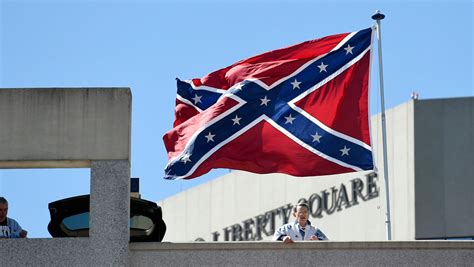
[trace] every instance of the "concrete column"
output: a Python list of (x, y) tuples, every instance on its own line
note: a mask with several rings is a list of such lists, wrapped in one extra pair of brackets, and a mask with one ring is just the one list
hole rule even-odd
[(129, 250), (129, 237), (130, 233), (129, 226), (130, 202), (130, 163), (126, 160), (112, 160), (108, 161), (91, 161), (91, 183), (90, 206), (90, 237), (91, 245), (96, 253), (94, 261), (99, 265), (124, 266), (129, 266), (129, 260), (128, 256)]

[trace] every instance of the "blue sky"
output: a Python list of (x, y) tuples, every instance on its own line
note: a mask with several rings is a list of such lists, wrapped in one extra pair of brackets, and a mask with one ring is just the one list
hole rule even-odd
[[(382, 25), (385, 90), (385, 104), (389, 108), (408, 101), (412, 91), (419, 92), (420, 99), (473, 96), (473, 1), (218, 1), (83, 1), (1, 0), (0, 11), (0, 86), (6, 88), (29, 87), (130, 87), (133, 95), (132, 142), (132, 177), (140, 177), (141, 197), (157, 201), (226, 173), (228, 170), (217, 170), (197, 179), (186, 181), (169, 181), (161, 179), (167, 158), (162, 139), (163, 134), (171, 128), (174, 116), (175, 78), (187, 79), (200, 77), (210, 72), (256, 54), (328, 35), (359, 30), (373, 25), (370, 16), (379, 8), (387, 15)], [(29, 237), (50, 237), (46, 227), (49, 220), (48, 202), (89, 192), (90, 169), (32, 169), (26, 170), (0, 170), (0, 194), (10, 201), (9, 215), (29, 231)], [(372, 68), (371, 113), (379, 112), (377, 57), (374, 52)]]

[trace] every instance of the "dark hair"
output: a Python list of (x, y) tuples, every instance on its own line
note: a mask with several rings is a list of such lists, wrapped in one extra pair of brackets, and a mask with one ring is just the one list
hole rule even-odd
[(4, 197), (0, 197), (0, 204), (8, 204), (8, 202)]
[(293, 208), (293, 212), (296, 212), (298, 207), (306, 207), (309, 211), (309, 206), (307, 202), (305, 201), (301, 201), (297, 203)]

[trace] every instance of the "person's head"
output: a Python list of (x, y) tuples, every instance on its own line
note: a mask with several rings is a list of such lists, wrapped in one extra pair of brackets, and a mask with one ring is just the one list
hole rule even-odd
[(293, 209), (293, 215), (301, 226), (307, 225), (305, 224), (307, 223), (309, 216), (309, 208), (307, 203), (305, 202), (299, 202)]
[(3, 222), (6, 218), (8, 210), (8, 202), (4, 197), (0, 197), (0, 222)]

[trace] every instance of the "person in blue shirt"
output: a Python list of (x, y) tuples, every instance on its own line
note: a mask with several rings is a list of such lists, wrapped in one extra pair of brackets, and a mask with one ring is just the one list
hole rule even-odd
[(297, 219), (293, 222), (285, 224), (275, 231), (273, 238), (274, 241), (282, 241), (285, 243), (294, 243), (294, 241), (313, 240), (328, 240), (327, 236), (318, 228), (312, 225), (308, 219), (309, 217), (309, 208), (306, 202), (299, 202), (293, 209), (293, 216)]
[(25, 238), (27, 235), (27, 231), (23, 230), (19, 224), (13, 219), (7, 217), (8, 209), (8, 202), (4, 197), (0, 197), (0, 238)]

